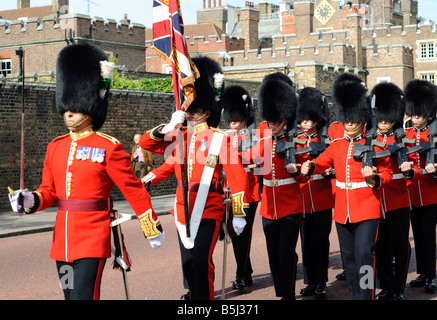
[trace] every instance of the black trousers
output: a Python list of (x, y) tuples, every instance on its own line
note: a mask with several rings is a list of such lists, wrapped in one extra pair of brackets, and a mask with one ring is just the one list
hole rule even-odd
[(303, 264), (306, 271), (308, 285), (309, 284), (327, 283), (328, 279), (329, 252), (330, 246), (329, 237), (332, 225), (332, 209), (322, 211), (309, 214), (305, 214), (305, 218), (302, 221), (302, 248)]
[[(407, 276), (411, 253), (411, 248), (409, 238), (410, 210), (408, 207), (391, 211), (386, 213), (385, 219), (380, 220), (377, 243), (375, 249), (376, 267), (376, 271), (379, 282), (382, 289), (387, 289), (401, 294), (404, 290)], [(393, 268), (393, 256), (395, 260), (394, 270)]]
[(180, 239), (179, 234), (178, 235), (182, 263), (183, 275), (187, 282), (190, 293), (190, 298), (193, 300), (214, 300), (214, 275), (215, 269), (213, 261), (213, 254), (219, 234), (221, 223), (221, 221), (210, 219), (202, 219), (194, 242), (194, 247), (190, 249), (185, 248)]
[(296, 246), (299, 234), (301, 219), (301, 214), (292, 214), (277, 220), (272, 220), (262, 217), (263, 228), (266, 240), (270, 269), (272, 274), (276, 296), (286, 298), (291, 298), (295, 296), (296, 269), (298, 258), (296, 251)]
[(56, 261), (57, 268), (61, 286), (63, 290), (65, 300), (100, 300), (100, 289), (102, 274), (107, 259), (95, 258), (83, 258), (70, 263), (64, 262)]
[(417, 271), (418, 274), (423, 274), (434, 279), (436, 271), (436, 233), (437, 211), (437, 203), (423, 207), (413, 207), (411, 214), (411, 224), (413, 233), (415, 248)]
[(250, 277), (253, 272), (250, 257), (251, 244), (252, 240), (252, 235), (253, 225), (257, 207), (259, 202), (253, 202), (249, 204), (249, 209), (245, 218), (247, 224), (246, 225), (243, 231), (239, 236), (235, 236), (232, 240), (233, 249), (236, 262), (237, 265), (236, 274), (237, 277)]
[(373, 300), (374, 296), (375, 277), (374, 266), (375, 268), (374, 250), (377, 238), (379, 219), (373, 219), (355, 223), (348, 222), (345, 224), (336, 223), (336, 227), (345, 270), (348, 289), (353, 300)]

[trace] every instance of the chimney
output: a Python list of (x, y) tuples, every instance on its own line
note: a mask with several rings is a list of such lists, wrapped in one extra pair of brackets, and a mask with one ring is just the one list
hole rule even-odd
[(30, 0), (17, 0), (17, 9), (30, 8)]
[(296, 35), (304, 37), (310, 36), (308, 35), (313, 32), (313, 28), (314, 6), (314, 2), (306, 1), (299, 2), (294, 2), (294, 10), (296, 29)]
[(240, 18), (242, 25), (242, 36), (245, 40), (245, 50), (255, 49), (259, 49), (259, 37), (258, 26), (260, 18), (260, 11), (251, 7), (246, 6), (246, 7), (240, 9)]
[(52, 3), (53, 11), (56, 12), (68, 13), (69, 11), (68, 6), (69, 8), (69, 0), (53, 0)]

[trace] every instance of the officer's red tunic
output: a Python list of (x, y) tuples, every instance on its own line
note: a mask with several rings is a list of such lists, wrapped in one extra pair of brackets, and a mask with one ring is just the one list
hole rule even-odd
[[(138, 178), (136, 178), (131, 168), (130, 159), (122, 144), (114, 138), (99, 132), (94, 132), (89, 127), (76, 133), (71, 133), (57, 138), (48, 144), (42, 176), (42, 183), (36, 191), (41, 204), (37, 210), (43, 210), (56, 204), (59, 199), (108, 199), (115, 184), (121, 191), (138, 217), (152, 208), (150, 198), (144, 186)], [(70, 262), (83, 258), (109, 258), (111, 254), (110, 242), (111, 236), (109, 210), (93, 211), (67, 211), (58, 209), (50, 255), (54, 260)], [(152, 211), (153, 220), (158, 220), (156, 214)], [(82, 152), (86, 155), (78, 156)], [(98, 154), (102, 154), (99, 160)]]

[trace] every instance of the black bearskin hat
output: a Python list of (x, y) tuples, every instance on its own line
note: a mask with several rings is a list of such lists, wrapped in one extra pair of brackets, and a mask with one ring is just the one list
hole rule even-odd
[(437, 101), (437, 87), (428, 81), (422, 80), (411, 80), (406, 86), (404, 90), (406, 101), (406, 106), (405, 113), (409, 116), (416, 115), (420, 115), (428, 118), (432, 118), (436, 115)]
[(319, 128), (324, 126), (329, 120), (330, 115), (329, 111), (329, 107), (325, 95), (321, 91), (316, 88), (310, 87), (306, 87), (297, 91), (298, 100), (297, 113), (296, 119), (298, 124), (304, 120), (311, 120), (318, 123), (317, 127)]
[(377, 84), (372, 90), (371, 93), (371, 101), (375, 100), (374, 101), (374, 111), (375, 119), (378, 123), (378, 121), (396, 122), (402, 126), (405, 110), (405, 103), (404, 94), (402, 90), (396, 85), (392, 83), (384, 83), (386, 82)]
[(295, 89), (291, 80), (288, 76), (280, 72), (276, 72), (265, 76), (260, 86), (258, 97), (259, 109), (261, 117), (267, 121), (278, 122), (286, 120), (290, 123), (295, 122), (297, 103), (297, 99)]
[(62, 49), (57, 58), (56, 85), (56, 103), (58, 112), (63, 115), (66, 111), (79, 112), (88, 115), (93, 118), (93, 128), (95, 131), (99, 130), (106, 120), (108, 101), (107, 93), (103, 98), (99, 95), (102, 88), (100, 61), (107, 60), (106, 54), (96, 46), (89, 44), (72, 44)]
[(334, 105), (336, 120), (340, 122), (361, 122), (370, 120), (372, 116), (370, 105), (366, 96), (367, 91), (368, 91), (363, 82), (359, 77), (349, 73), (345, 73), (338, 76), (335, 80), (333, 85), (332, 94)]
[[(203, 56), (199, 56), (192, 59), (193, 62), (196, 66), (199, 72), (200, 76), (196, 79), (195, 84), (196, 97), (189, 106), (187, 111), (194, 112), (200, 109), (206, 111), (210, 111), (210, 115), (207, 121), (208, 125), (213, 127), (217, 127), (220, 121), (222, 106), (221, 108), (220, 94), (223, 89), (223, 71), (217, 62), (210, 58)], [(216, 80), (221, 78), (220, 85), (215, 84), (215, 80)]]
[(250, 126), (254, 121), (254, 112), (253, 108), (252, 99), (250, 95), (247, 90), (240, 86), (235, 85), (225, 88), (222, 98), (223, 110), (223, 115), (226, 122), (232, 121), (247, 120), (247, 126)]

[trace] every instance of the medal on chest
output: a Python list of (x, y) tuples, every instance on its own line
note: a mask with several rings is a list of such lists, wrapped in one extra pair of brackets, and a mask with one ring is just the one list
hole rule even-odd
[(105, 154), (105, 150), (103, 149), (98, 148), (94, 148), (92, 154), (91, 160), (94, 162), (102, 163), (104, 159)]
[(91, 149), (92, 148), (88, 147), (79, 146), (77, 150), (76, 157), (77, 160), (86, 160), (90, 158), (91, 154)]
[(205, 151), (207, 147), (207, 141), (206, 139), (202, 139), (201, 142), (201, 147), (200, 145), (201, 151)]

